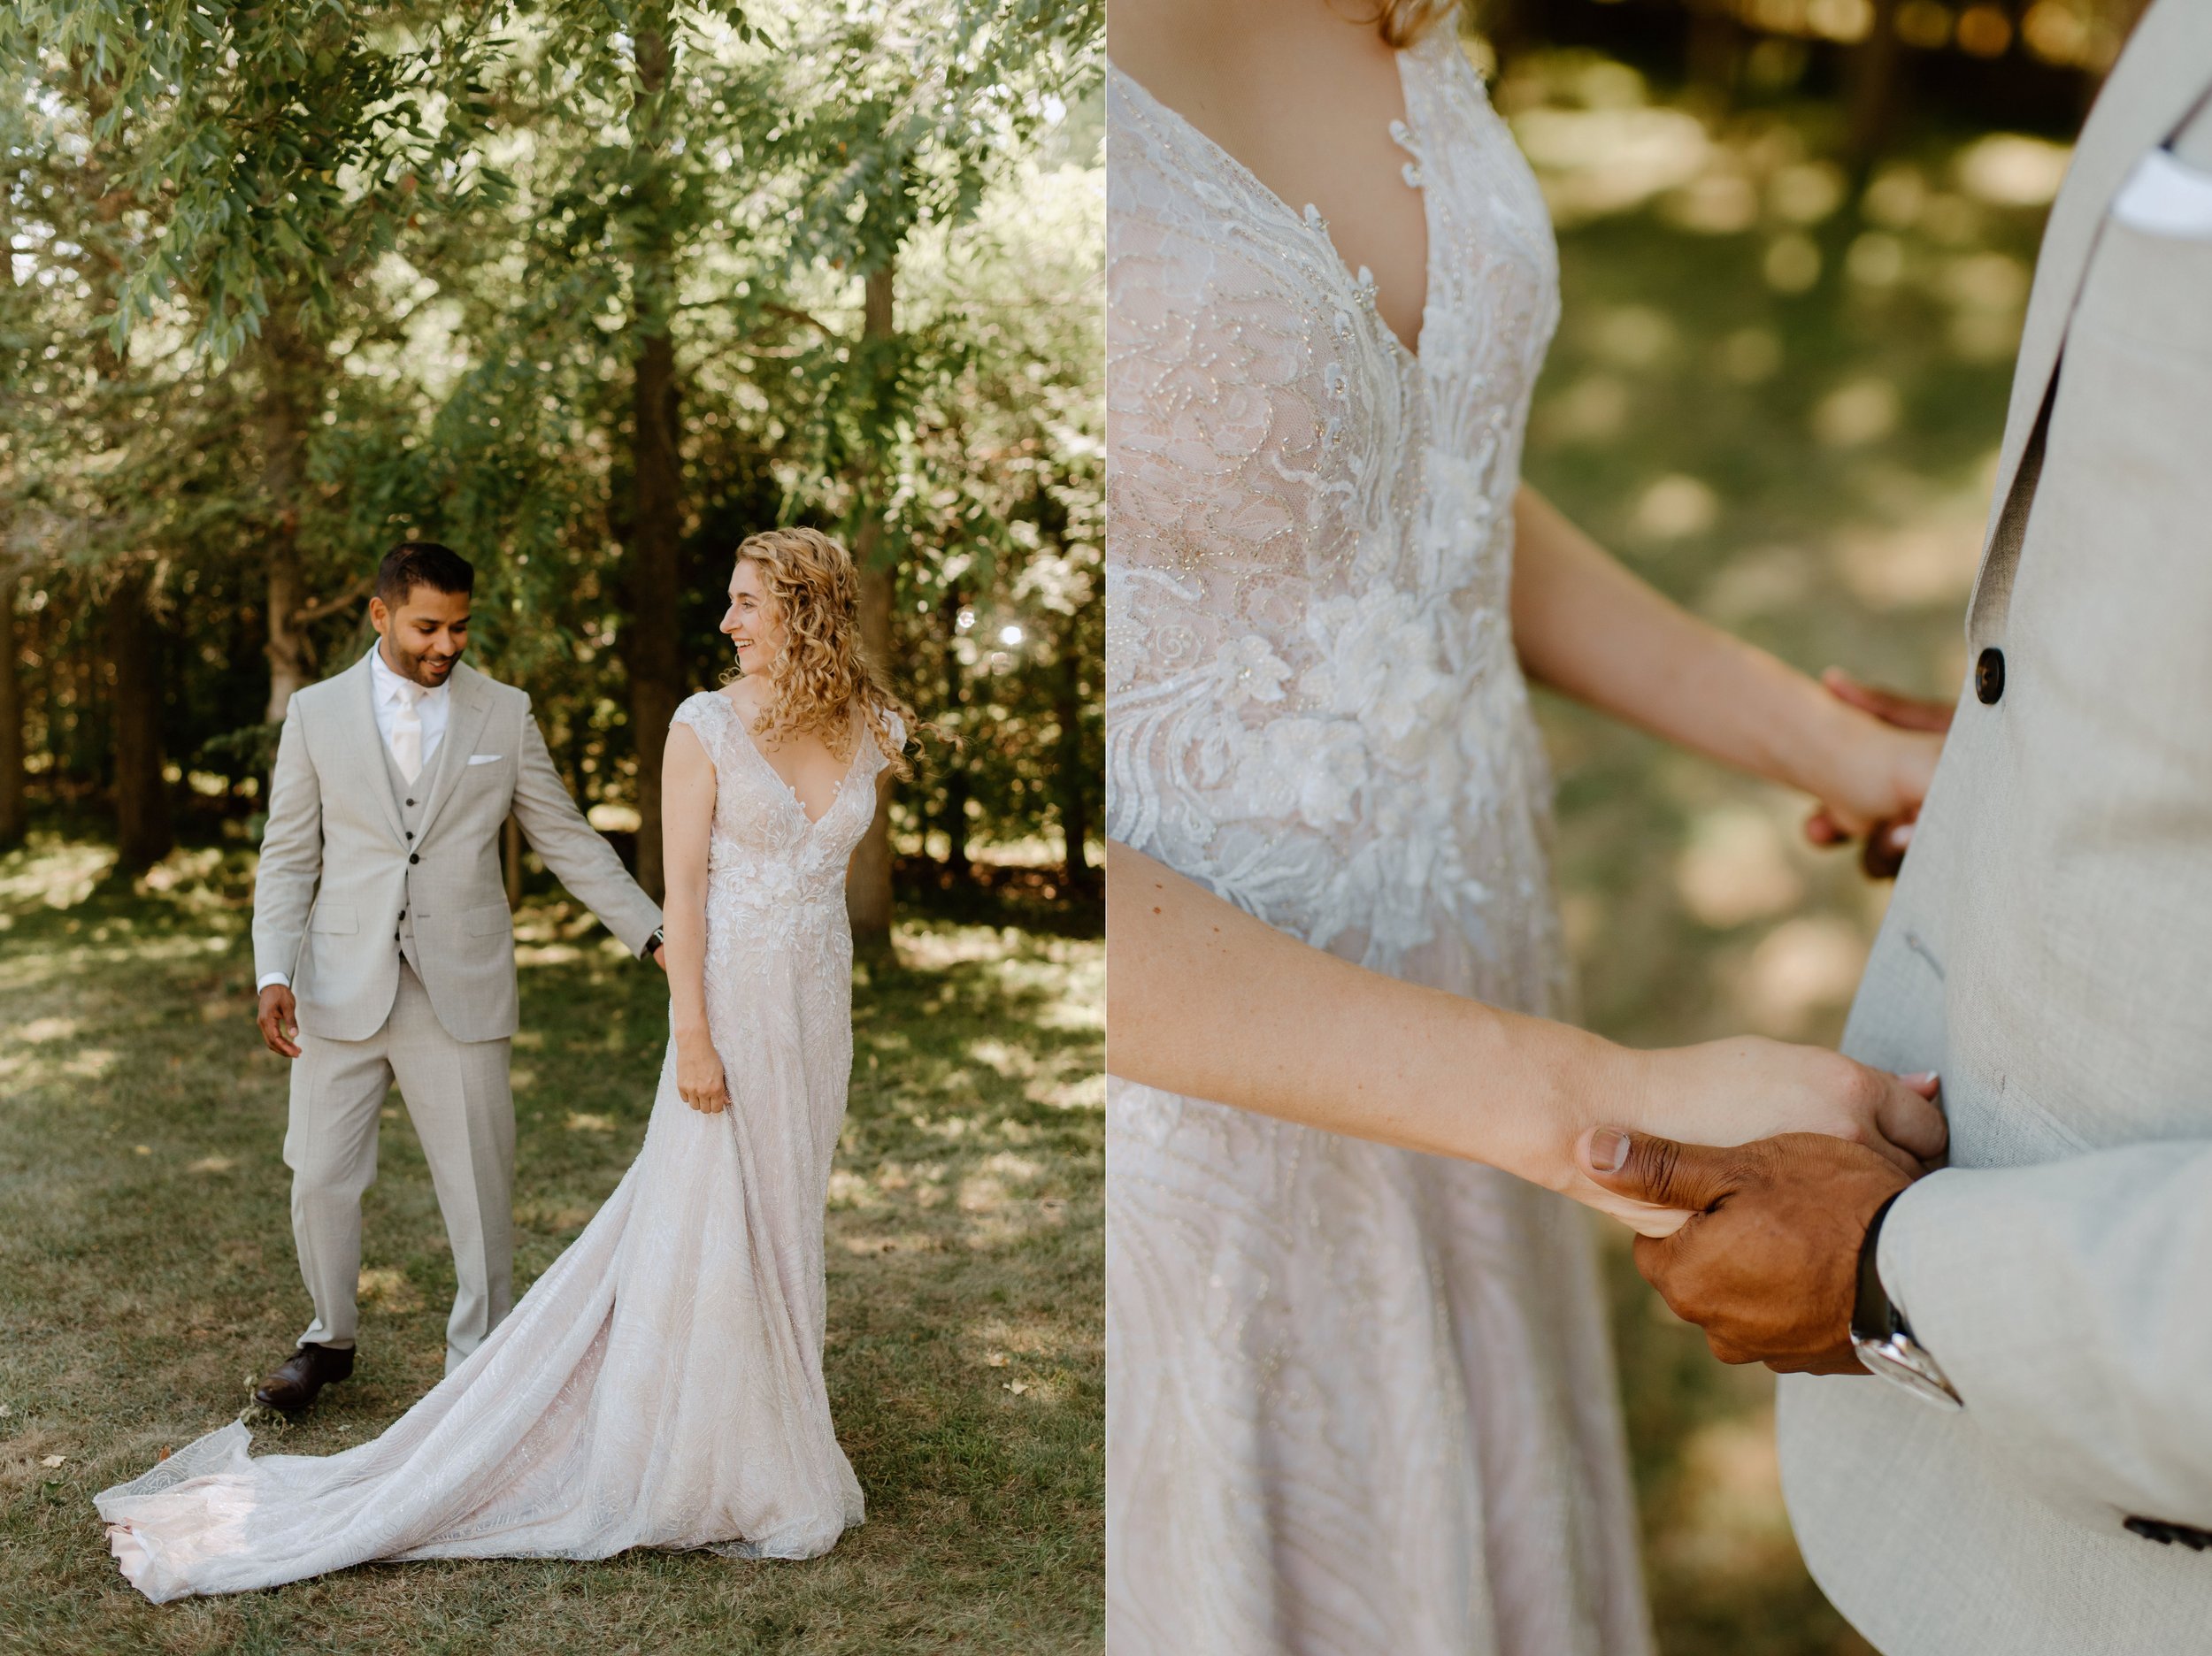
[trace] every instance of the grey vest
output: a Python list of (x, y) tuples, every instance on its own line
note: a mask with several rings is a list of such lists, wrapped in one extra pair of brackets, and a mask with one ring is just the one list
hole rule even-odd
[[(439, 746), (426, 755), (420, 772), (413, 784), (408, 783), (393, 758), (388, 742), (379, 740), (379, 750), (383, 759), (386, 778), (411, 847), (416, 842), (434, 771), (435, 760), (442, 756), (446, 737), (442, 737)], [(395, 917), (395, 939), (399, 954), (419, 979), (423, 975), (415, 936), (412, 901), (408, 901)]]

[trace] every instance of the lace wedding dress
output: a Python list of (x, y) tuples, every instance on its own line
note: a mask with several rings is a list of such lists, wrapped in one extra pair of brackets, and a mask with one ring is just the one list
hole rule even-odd
[(602, 1558), (634, 1546), (702, 1548), (747, 1557), (813, 1558), (863, 1518), (863, 1493), (833, 1430), (821, 1362), (825, 1327), (824, 1205), (850, 1074), (850, 938), (843, 897), (848, 858), (872, 820), (881, 755), (865, 734), (831, 805), (811, 823), (721, 694), (691, 696), (674, 717), (695, 731), (717, 768), (706, 921), (705, 990), (710, 1028), (726, 1068), (732, 1108), (709, 1116), (679, 1097), (671, 1039), (641, 1152), (600, 1212), (471, 1357), (375, 1440), (332, 1456), (248, 1455), (249, 1431), (234, 1422), (96, 1499), (123, 1573), (151, 1600), (258, 1589), (372, 1560), (504, 1556)]
[[(1417, 358), (1377, 314), (1371, 277), (1347, 271), (1315, 209), (1294, 211), (1225, 152), (1118, 71), (1110, 71), (1108, 721), (1109, 832), (1285, 932), (1372, 969), (1514, 1008), (1559, 1016), (1568, 993), (1546, 855), (1548, 780), (1509, 633), (1510, 514), (1528, 399), (1557, 316), (1555, 249), (1536, 185), (1448, 28), (1402, 54), (1403, 187), (1422, 191), (1429, 234), (1428, 290)], [(1614, 1377), (1582, 1212), (1497, 1171), (1337, 1137), (1114, 1079), (1109, 1085), (1109, 1640), (1117, 1656), (1615, 1655), (1649, 1649)]]

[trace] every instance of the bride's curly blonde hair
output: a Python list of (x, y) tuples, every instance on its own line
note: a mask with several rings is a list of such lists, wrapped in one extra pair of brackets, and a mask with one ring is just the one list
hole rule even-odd
[(1414, 42), (1433, 27), (1451, 16), (1458, 8), (1461, 0), (1372, 0), (1372, 19), (1384, 39), (1393, 49), (1402, 50)]
[(810, 528), (783, 528), (757, 533), (740, 543), (735, 556), (756, 564), (764, 585), (780, 610), (786, 640), (769, 675), (773, 690), (755, 733), (764, 746), (793, 734), (815, 734), (841, 760), (850, 758), (853, 744), (852, 714), (856, 709), (892, 772), (903, 781), (914, 772), (889, 723), (895, 715), (910, 736), (921, 723), (861, 653), (858, 627), (859, 571), (848, 551), (835, 540)]

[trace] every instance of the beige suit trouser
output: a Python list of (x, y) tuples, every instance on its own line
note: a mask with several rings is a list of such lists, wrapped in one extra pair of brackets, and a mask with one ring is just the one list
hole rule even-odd
[(512, 1266), (511, 1191), (515, 1135), (508, 1039), (462, 1043), (444, 1031), (418, 977), (403, 959), (392, 1011), (378, 1033), (358, 1042), (323, 1039), (303, 1025), (292, 1072), (284, 1160), (294, 1174), (290, 1208), (300, 1265), (316, 1314), (301, 1342), (348, 1347), (356, 1342), (364, 1193), (375, 1178), (381, 1105), (396, 1080), (424, 1150), (451, 1246), (458, 1288), (447, 1330), (447, 1372), (466, 1358), (511, 1309)]

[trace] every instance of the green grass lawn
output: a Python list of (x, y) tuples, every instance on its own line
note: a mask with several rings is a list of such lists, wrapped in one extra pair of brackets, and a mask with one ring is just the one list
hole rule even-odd
[[(1495, 93), (1537, 167), (1559, 221), (1564, 313), (1533, 410), (1525, 475), (1676, 600), (1815, 672), (1832, 663), (1900, 688), (1950, 699), (1964, 671), (1963, 626), (2036, 242), (2064, 152), (2045, 138), (1923, 128), (1856, 200), (1819, 151), (1838, 112), (1775, 91), (1723, 118), (1594, 54), (1555, 52), (1527, 59)], [(1591, 1025), (1634, 1046), (1670, 1045), (1740, 1031), (1833, 1043), (1887, 897), (1845, 855), (1813, 853), (1799, 837), (1805, 803), (1549, 698), (1541, 709), (1559, 779), (1558, 881)], [(1636, 1277), (1622, 1230), (1606, 1226), (1607, 1260), (1653, 1599), (1664, 1656), (1844, 1656), (1870, 1650), (1821, 1598), (1799, 1560), (1780, 1498), (1767, 1371), (1724, 1368)]]
[[(923, 918), (900, 927), (896, 961), (857, 969), (856, 1076), (828, 1213), (830, 1391), (840, 1434), (868, 1496), (869, 1521), (825, 1559), (797, 1564), (638, 1552), (601, 1563), (489, 1561), (365, 1568), (267, 1592), (150, 1607), (114, 1572), (90, 1496), (241, 1411), (252, 1377), (287, 1351), (309, 1315), (288, 1229), (284, 1061), (263, 1051), (252, 1024), (248, 853), (184, 850), (133, 887), (107, 878), (108, 848), (47, 833), (0, 865), (0, 1649), (51, 1656), (128, 1652), (1041, 1652), (1097, 1650), (1102, 1624), (1102, 948), (1098, 939)], [(518, 1287), (531, 1282), (582, 1227), (641, 1144), (666, 1031), (660, 975), (624, 959), (594, 923), (555, 895), (526, 902), (519, 918), (523, 1032), (516, 1039)], [(393, 1094), (367, 1211), (360, 1368), (298, 1424), (257, 1427), (260, 1448), (326, 1453), (377, 1433), (438, 1378), (453, 1276), (420, 1150)]]

